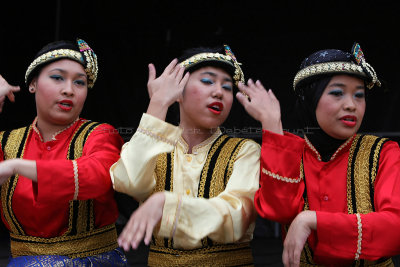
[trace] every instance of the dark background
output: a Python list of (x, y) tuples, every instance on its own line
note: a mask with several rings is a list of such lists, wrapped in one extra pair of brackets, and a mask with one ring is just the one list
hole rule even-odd
[[(296, 132), (296, 124), (293, 108), (294, 100), (292, 81), (303, 58), (320, 49), (334, 48), (349, 51), (355, 41), (360, 43), (367, 60), (375, 69), (380, 79), (387, 85), (385, 90), (381, 89), (369, 93), (366, 115), (361, 130), (399, 140), (400, 132), (398, 79), (400, 72), (398, 30), (400, 9), (396, 1), (383, 0), (345, 1), (250, 1), (220, 1), (216, 0), (190, 1), (170, 1), (156, 0), (138, 1), (54, 0), (50, 1), (2, 1), (0, 9), (0, 72), (12, 85), (21, 85), (22, 89), (17, 95), (16, 103), (7, 102), (0, 117), (0, 129), (5, 130), (27, 125), (32, 122), (36, 114), (34, 99), (24, 84), (24, 74), (37, 51), (46, 43), (62, 39), (73, 40), (77, 37), (84, 39), (95, 51), (99, 60), (99, 76), (94, 88), (89, 91), (88, 98), (81, 117), (114, 125), (126, 141), (133, 134), (149, 101), (146, 86), (148, 74), (147, 63), (155, 63), (158, 75), (172, 59), (179, 56), (183, 49), (199, 46), (214, 46), (226, 43), (230, 45), (242, 67), (246, 78), (260, 79), (266, 88), (271, 88), (281, 102), (283, 128)], [(269, 252), (277, 254), (276, 263), (280, 257), (280, 243), (276, 243), (275, 225), (259, 218), (254, 237), (265, 237), (262, 242), (255, 246), (258, 252), (258, 266), (273, 266), (273, 256), (266, 260)], [(237, 101), (225, 126), (225, 128), (260, 142), (259, 124), (248, 116)], [(121, 212), (128, 213), (134, 206), (123, 196), (117, 196), (122, 199)]]

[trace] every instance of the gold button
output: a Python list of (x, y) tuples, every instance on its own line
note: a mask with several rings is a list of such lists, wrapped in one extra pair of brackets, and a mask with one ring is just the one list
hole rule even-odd
[(187, 195), (191, 194), (190, 193), (190, 189), (187, 189), (186, 192)]
[(190, 162), (192, 161), (192, 157), (189, 155), (187, 155), (186, 158), (187, 161)]

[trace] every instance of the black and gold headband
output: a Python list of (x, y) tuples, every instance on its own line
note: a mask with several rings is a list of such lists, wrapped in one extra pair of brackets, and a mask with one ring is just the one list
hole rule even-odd
[(233, 78), (235, 84), (237, 87), (239, 82), (245, 83), (244, 75), (242, 70), (240, 66), (242, 63), (237, 62), (236, 58), (228, 45), (224, 45), (225, 55), (218, 53), (200, 53), (193, 56), (181, 62), (180, 65), (188, 69), (204, 62), (217, 62), (221, 63), (226, 64), (231, 67), (234, 71)]
[(25, 83), (28, 83), (29, 75), (38, 67), (44, 64), (60, 59), (64, 58), (71, 59), (78, 62), (82, 64), (85, 69), (88, 79), (88, 88), (92, 88), (97, 78), (98, 70), (98, 66), (97, 57), (93, 50), (89, 46), (85, 41), (81, 39), (77, 39), (77, 44), (79, 51), (71, 49), (58, 49), (47, 52), (41, 55), (34, 60), (29, 66), (26, 72), (25, 77)]
[[(377, 75), (375, 71), (371, 65), (365, 61), (364, 55), (358, 43), (355, 43), (351, 51), (351, 55), (349, 55), (349, 60), (347, 61), (342, 60), (338, 61), (324, 61), (312, 64), (303, 68), (296, 74), (293, 83), (293, 87), (295, 91), (297, 85), (307, 79), (311, 78), (318, 75), (329, 74), (350, 74), (358, 76), (363, 79), (367, 81), (366, 85), (369, 90), (376, 85), (381, 87), (381, 84), (377, 77)], [(336, 50), (327, 50), (325, 51), (320, 51), (320, 54), (329, 53)], [(326, 55), (322, 56), (325, 57)]]

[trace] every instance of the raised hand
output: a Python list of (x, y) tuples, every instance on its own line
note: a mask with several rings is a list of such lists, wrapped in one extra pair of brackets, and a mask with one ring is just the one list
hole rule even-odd
[(20, 89), (20, 87), (18, 86), (13, 86), (9, 85), (7, 81), (0, 75), (0, 112), (1, 114), (4, 105), (5, 97), (6, 97), (12, 102), (16, 101), (15, 100), (14, 92), (18, 92)]
[(251, 78), (248, 81), (248, 85), (242, 84), (244, 83), (239, 83), (239, 88), (240, 92), (237, 93), (236, 96), (238, 100), (244, 107), (249, 114), (251, 116), (262, 123), (262, 128), (279, 134), (283, 134), (283, 130), (281, 120), (281, 115), (280, 106), (279, 102), (271, 90), (266, 90), (259, 80), (254, 83)]
[(179, 60), (175, 59), (165, 68), (163, 73), (156, 79), (156, 72), (155, 68), (153, 64), (149, 64), (149, 77), (147, 85), (150, 98), (150, 103), (147, 112), (148, 113), (161, 119), (165, 121), (166, 114), (168, 109), (173, 103), (177, 101), (183, 90), (188, 80), (189, 76), (189, 72), (187, 72), (185, 76), (183, 76), (185, 68), (177, 64)]
[(141, 241), (144, 240), (145, 245), (149, 245), (152, 235), (154, 227), (158, 224), (163, 214), (163, 209), (165, 200), (165, 196), (163, 192), (159, 192), (154, 194), (141, 205), (139, 207), (131, 216), (128, 222), (121, 233), (118, 239), (119, 246), (123, 248), (125, 251), (129, 251), (130, 248), (137, 249)]
[(317, 219), (315, 211), (303, 211), (298, 214), (291, 224), (290, 226), (284, 242), (284, 247), (282, 256), (282, 260), (285, 267), (295, 267), (300, 266), (300, 256), (306, 241), (312, 230), (317, 230)]

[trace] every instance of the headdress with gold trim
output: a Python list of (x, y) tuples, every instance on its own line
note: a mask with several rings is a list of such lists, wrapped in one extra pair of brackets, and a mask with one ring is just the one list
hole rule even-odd
[(81, 39), (77, 39), (75, 44), (67, 41), (59, 41), (51, 43), (42, 48), (35, 57), (35, 58), (28, 68), (25, 75), (25, 82), (29, 87), (29, 84), (32, 79), (38, 72), (42, 68), (46, 65), (57, 60), (63, 59), (67, 58), (75, 61), (83, 65), (88, 79), (88, 88), (92, 88), (97, 78), (98, 70), (98, 66), (97, 57), (93, 50), (89, 46), (85, 41)]
[[(243, 71), (240, 66), (241, 64), (237, 60), (231, 49), (228, 45), (224, 45), (224, 50), (225, 54), (217, 52), (209, 52), (205, 48), (203, 52), (197, 53), (184, 60), (179, 65), (184, 66), (187, 71), (193, 71), (201, 67), (210, 65), (214, 66), (218, 66), (222, 68), (227, 71), (232, 77), (234, 81), (235, 86), (238, 86), (239, 82), (245, 83)], [(201, 51), (201, 48), (198, 50)]]
[(293, 83), (293, 87), (295, 91), (303, 84), (307, 81), (317, 78), (322, 75), (343, 74), (347, 74), (356, 76), (366, 81), (366, 85), (369, 90), (376, 85), (381, 87), (381, 84), (377, 77), (376, 73), (372, 66), (366, 62), (364, 55), (359, 44), (355, 42), (350, 53), (339, 50), (329, 49), (319, 51), (314, 53), (308, 57), (302, 62), (301, 67), (297, 74), (295, 76)]

